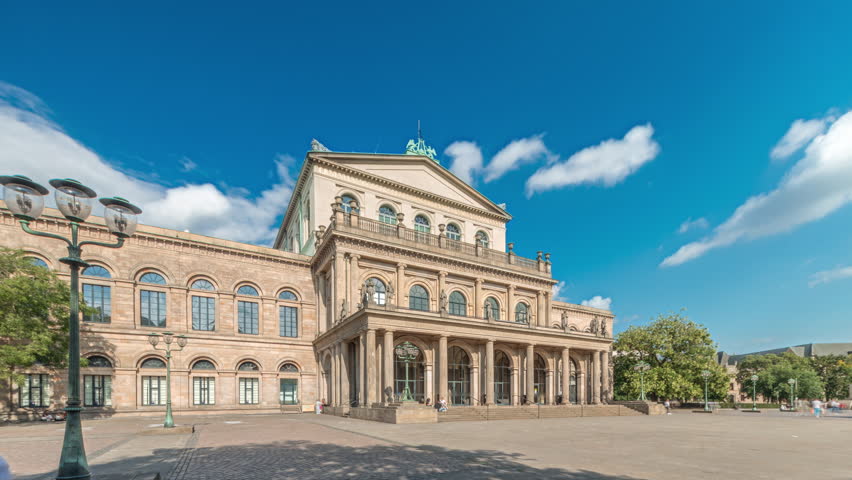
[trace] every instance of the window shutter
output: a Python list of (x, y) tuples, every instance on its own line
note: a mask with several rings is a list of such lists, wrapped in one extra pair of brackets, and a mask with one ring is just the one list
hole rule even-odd
[(51, 405), (53, 394), (51, 377), (48, 375), (42, 375), (43, 395), (41, 406), (47, 407)]
[(149, 384), (151, 377), (142, 377), (142, 396), (143, 394), (142, 403), (144, 405), (149, 405), (149, 398), (150, 388)]
[(89, 406), (93, 405), (93, 376), (87, 375), (84, 378), (84, 405)]
[(215, 398), (215, 378), (209, 378), (208, 381), (208, 404), (212, 404), (211, 405), (216, 403)]
[(240, 380), (239, 378), (239, 402), (240, 404), (244, 404), (246, 403), (245, 398), (245, 390), (246, 386), (245, 383), (245, 379), (241, 378)]
[(103, 384), (104, 406), (112, 406), (111, 395), (111, 376), (103, 376)]
[(163, 377), (159, 377), (160, 382), (159, 401), (158, 405), (165, 405), (166, 403), (166, 378), (164, 375)]
[(193, 404), (198, 406), (201, 402), (201, 377), (193, 377)]
[(30, 389), (30, 382), (31, 376), (27, 375), (23, 383), (19, 385), (20, 401), (20, 407), (29, 407), (30, 403), (30, 394), (29, 396)]

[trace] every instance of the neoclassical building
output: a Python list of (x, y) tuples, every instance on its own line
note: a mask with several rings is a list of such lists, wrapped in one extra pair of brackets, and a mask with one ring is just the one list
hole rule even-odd
[[(332, 153), (317, 143), (306, 156), (274, 245), (269, 248), (143, 225), (122, 249), (85, 248), (83, 254), (90, 266), (81, 274), (81, 296), (95, 312), (82, 316), (82, 352), (89, 362), (81, 373), (87, 415), (142, 415), (165, 409), (165, 357), (148, 343), (148, 334), (167, 331), (188, 336), (186, 348), (173, 354), (171, 386), (174, 413), (308, 411), (319, 398), (329, 406), (326, 412), (382, 421), (432, 421), (436, 413), (425, 405), (444, 399), (453, 406), (599, 405), (611, 399), (611, 336), (613, 315), (608, 311), (553, 300), (550, 255), (538, 252), (535, 260), (518, 256), (506, 236), (510, 214), (440, 165), (421, 141), (410, 142), (406, 154)], [(33, 365), (22, 385), (5, 385), (0, 402), (8, 417), (22, 417), (64, 402), (64, 372)], [(66, 278), (69, 269), (58, 261), (65, 249), (58, 242), (25, 234), (6, 208), (1, 210), (0, 245), (24, 250), (38, 263)], [(32, 225), (35, 230), (67, 232), (70, 224), (55, 210), (50, 210)], [(81, 227), (81, 237), (106, 240), (110, 235), (99, 217)]]

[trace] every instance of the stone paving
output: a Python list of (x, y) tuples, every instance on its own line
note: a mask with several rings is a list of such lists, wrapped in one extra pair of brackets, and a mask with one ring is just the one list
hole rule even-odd
[[(84, 422), (89, 460), (97, 479), (130, 472), (160, 472), (165, 480), (250, 479), (383, 479), (474, 478), (507, 479), (549, 478), (573, 480), (702, 479), (730, 478), (767, 479), (817, 478), (822, 479), (852, 479), (852, 465), (848, 453), (852, 431), (852, 416), (840, 416), (818, 419), (767, 412), (759, 414), (728, 412), (714, 415), (681, 413), (656, 417), (592, 417), (565, 419), (446, 423), (419, 425), (391, 425), (328, 416), (304, 415), (243, 415), (177, 418), (178, 423), (191, 422), (197, 426), (194, 434), (138, 435), (158, 420), (147, 418), (93, 420)], [(61, 445), (62, 423), (50, 424), (9, 425), (0, 427), (0, 454), (8, 460), (19, 480), (52, 479)]]

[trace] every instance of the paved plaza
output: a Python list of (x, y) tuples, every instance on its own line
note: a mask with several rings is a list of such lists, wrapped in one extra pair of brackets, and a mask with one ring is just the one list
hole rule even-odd
[[(852, 416), (838, 416), (819, 419), (776, 412), (753, 414), (734, 412), (710, 415), (681, 412), (670, 416), (606, 417), (401, 425), (383, 424), (329, 416), (304, 415), (244, 415), (177, 418), (179, 424), (195, 423), (195, 434), (139, 435), (156, 423), (156, 418), (125, 418), (85, 421), (84, 426), (91, 469), (102, 479), (130, 472), (160, 472), (164, 478), (189, 480), (245, 478), (274, 479), (391, 479), (468, 478), (511, 479), (546, 478), (603, 480), (737, 478), (760, 479), (852, 479), (852, 464), (849, 459)], [(61, 445), (62, 423), (13, 425), (0, 427), (0, 454), (9, 461), (17, 479), (51, 479)]]

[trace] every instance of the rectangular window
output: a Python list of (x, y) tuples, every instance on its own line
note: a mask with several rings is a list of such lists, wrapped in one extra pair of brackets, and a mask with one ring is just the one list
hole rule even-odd
[(20, 406), (26, 408), (32, 408), (47, 407), (50, 405), (51, 389), (49, 375), (45, 374), (26, 374), (24, 381), (21, 385), (19, 393), (20, 399)]
[(239, 404), (259, 404), (259, 378), (239, 378)]
[(84, 389), (84, 405), (96, 407), (111, 406), (111, 376), (101, 375), (84, 375), (83, 379)]
[(286, 405), (296, 405), (298, 402), (298, 380), (294, 379), (280, 379), (280, 403)]
[(215, 378), (211, 377), (193, 377), (193, 405), (211, 405), (215, 404)]
[(166, 405), (166, 376), (142, 376), (142, 405)]
[(166, 327), (166, 296), (165, 292), (141, 290), (140, 295), (141, 326), (162, 327)]
[(258, 335), (258, 303), (252, 302), (238, 301), (238, 333)]
[(192, 296), (192, 326), (193, 330), (211, 331), (215, 330), (215, 299), (210, 297)]
[(88, 322), (109, 323), (111, 318), (111, 288), (108, 286), (87, 284), (83, 284), (83, 300), (87, 306), (96, 311), (84, 313), (84, 321)]
[(298, 318), (297, 320), (298, 311), (298, 307), (283, 306), (279, 306), (279, 322), (280, 336), (285, 337), (298, 337)]

